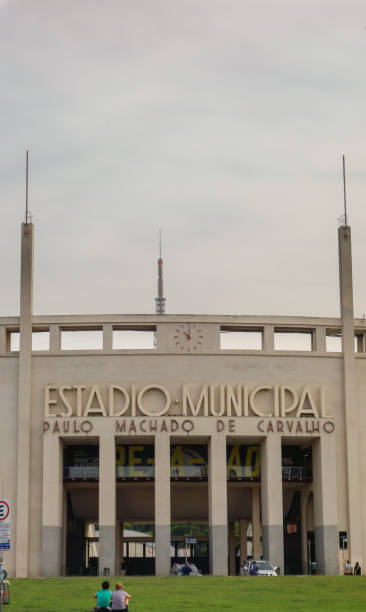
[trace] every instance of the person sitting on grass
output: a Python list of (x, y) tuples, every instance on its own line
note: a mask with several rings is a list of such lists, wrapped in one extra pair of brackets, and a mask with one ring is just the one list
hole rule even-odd
[(354, 575), (361, 575), (361, 567), (358, 561), (357, 561), (354, 567), (353, 574)]
[(353, 568), (351, 563), (348, 559), (344, 564), (344, 575), (352, 575), (353, 573)]
[(111, 608), (113, 612), (128, 612), (128, 603), (131, 596), (123, 589), (123, 585), (120, 583), (115, 584), (115, 589), (112, 594)]
[(96, 605), (94, 608), (94, 612), (107, 612), (111, 611), (110, 603), (112, 595), (110, 588), (110, 584), (107, 580), (102, 583), (102, 588), (94, 596), (96, 599)]

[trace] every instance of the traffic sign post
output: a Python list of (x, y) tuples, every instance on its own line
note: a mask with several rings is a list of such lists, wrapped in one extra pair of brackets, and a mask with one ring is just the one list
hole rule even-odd
[(1, 550), (0, 553), (0, 612), (3, 610), (3, 554)]
[[(193, 552), (192, 556), (194, 556), (194, 544), (196, 544), (197, 542), (197, 538), (191, 537), (187, 537), (185, 538), (186, 550), (186, 561), (187, 559), (187, 553), (188, 545), (189, 545), (193, 544)], [(189, 552), (191, 553), (192, 551), (190, 550)]]
[(6, 550), (10, 550), (10, 535), (11, 521), (10, 502), (8, 499), (0, 500), (0, 551)]
[(10, 550), (10, 537), (11, 519), (10, 502), (8, 499), (0, 500), (0, 612), (2, 612), (3, 606), (3, 550)]

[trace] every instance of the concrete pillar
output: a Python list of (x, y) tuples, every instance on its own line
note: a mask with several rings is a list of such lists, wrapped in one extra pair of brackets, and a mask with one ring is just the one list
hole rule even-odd
[(227, 482), (226, 437), (223, 435), (214, 435), (210, 438), (208, 457), (208, 484), (209, 506), (209, 538), (210, 572), (214, 575), (228, 576), (228, 551), (227, 506)]
[(116, 575), (121, 575), (121, 562), (122, 558), (121, 547), (121, 542), (122, 538), (121, 533), (121, 523), (118, 519), (116, 522), (116, 548), (115, 561)]
[(338, 575), (338, 547), (337, 494), (335, 468), (336, 464), (335, 443), (335, 435), (329, 434), (317, 439), (313, 443), (313, 474), (314, 508), (315, 548), (316, 553), (317, 573), (328, 575)]
[(50, 352), (59, 352), (60, 350), (60, 330), (59, 325), (55, 324), (50, 324), (49, 329), (49, 348)]
[(241, 519), (239, 523), (240, 543), (240, 568), (244, 562), (247, 558), (247, 522), (245, 519)]
[(62, 558), (62, 545), (63, 507), (63, 447), (60, 438), (56, 437), (49, 433), (45, 433), (43, 441), (43, 478), (42, 501), (42, 541), (41, 564), (41, 574), (45, 577), (53, 577), (61, 575)]
[(23, 223), (21, 233), (21, 272), (20, 295), (20, 342), (18, 380), (17, 472), (16, 525), (17, 541), (15, 555), (16, 577), (28, 577), (29, 545), (30, 463), (30, 428), (32, 379), (31, 372), (32, 332), (33, 284), (33, 223)]
[(266, 325), (264, 326), (263, 335), (263, 350), (266, 352), (273, 352), (274, 350), (274, 329), (273, 325)]
[(0, 354), (4, 354), (8, 352), (7, 341), (7, 335), (6, 328), (5, 326), (1, 326), (0, 329)]
[(357, 560), (363, 566), (361, 500), (360, 496), (359, 439), (360, 425), (358, 400), (356, 392), (356, 382), (354, 344), (354, 325), (353, 302), (352, 269), (351, 230), (350, 226), (341, 226), (338, 231), (339, 259), (340, 295), (342, 326), (344, 392), (345, 423), (346, 428), (347, 495), (349, 524), (348, 535), (349, 555), (353, 565)]
[(119, 571), (120, 575), (126, 575), (122, 573), (121, 565), (122, 559), (126, 561), (125, 557), (124, 544), (124, 522), (120, 520), (120, 557), (119, 564), (120, 562)]
[(236, 572), (235, 561), (235, 523), (230, 521), (229, 526), (229, 575), (234, 576), (235, 576)]
[(254, 559), (259, 559), (261, 556), (261, 535), (260, 512), (260, 491), (259, 487), (254, 487), (256, 488), (252, 488), (252, 554)]
[(103, 327), (103, 351), (106, 352), (111, 353), (113, 348), (113, 328), (112, 324), (104, 324)]
[(100, 437), (99, 446), (99, 552), (99, 575), (104, 575), (104, 568), (109, 568), (110, 576), (115, 574), (116, 527), (116, 475), (115, 442), (114, 435), (104, 435)]
[(315, 351), (323, 353), (327, 352), (326, 351), (326, 328), (324, 327), (316, 327), (315, 330), (315, 348), (314, 346)]
[(66, 575), (66, 569), (67, 547), (67, 492), (65, 487), (63, 487), (63, 502), (62, 518), (63, 516), (62, 525), (62, 554), (61, 573), (62, 577)]
[(155, 572), (157, 576), (165, 576), (169, 575), (171, 565), (170, 554), (171, 532), (171, 504), (170, 481), (170, 439), (169, 435), (161, 434), (155, 436), (155, 554), (156, 558), (155, 563)]
[(307, 522), (307, 509), (310, 492), (306, 489), (302, 489), (300, 493), (301, 497), (301, 532), (302, 554), (302, 570), (304, 574), (307, 574), (309, 569), (308, 548), (308, 540), (307, 533), (308, 529)]
[(274, 434), (269, 434), (262, 443), (261, 448), (261, 476), (262, 510), (263, 558), (270, 561), (276, 566), (280, 566), (281, 575), (284, 571), (283, 523), (282, 468), (281, 443), (281, 437)]

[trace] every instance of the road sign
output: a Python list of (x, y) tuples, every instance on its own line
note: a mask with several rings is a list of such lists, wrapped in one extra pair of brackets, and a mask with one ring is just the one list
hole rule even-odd
[(0, 550), (10, 550), (10, 537), (11, 519), (10, 502), (7, 498), (3, 500), (0, 500)]
[(186, 540), (187, 544), (196, 544), (197, 542), (197, 538), (189, 537), (187, 537)]

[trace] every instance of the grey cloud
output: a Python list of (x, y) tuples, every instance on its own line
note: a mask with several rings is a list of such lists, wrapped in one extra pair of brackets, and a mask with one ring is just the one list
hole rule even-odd
[(365, 62), (364, 3), (357, 0), (280, 1), (196, 0), (110, 2), (54, 0), (0, 2), (0, 73), (1, 91), (0, 198), (3, 214), (3, 238), (0, 249), (3, 266), (2, 314), (18, 312), (19, 272), (19, 229), (24, 207), (24, 150), (31, 149), (30, 203), (36, 226), (36, 312), (153, 312), (154, 304), (158, 226), (164, 229), (167, 311), (303, 314), (338, 314), (336, 220), (342, 211), (341, 152), (347, 153), (350, 212), (353, 227), (356, 313), (366, 310), (366, 290), (362, 268), (366, 247), (362, 238), (365, 226)]

